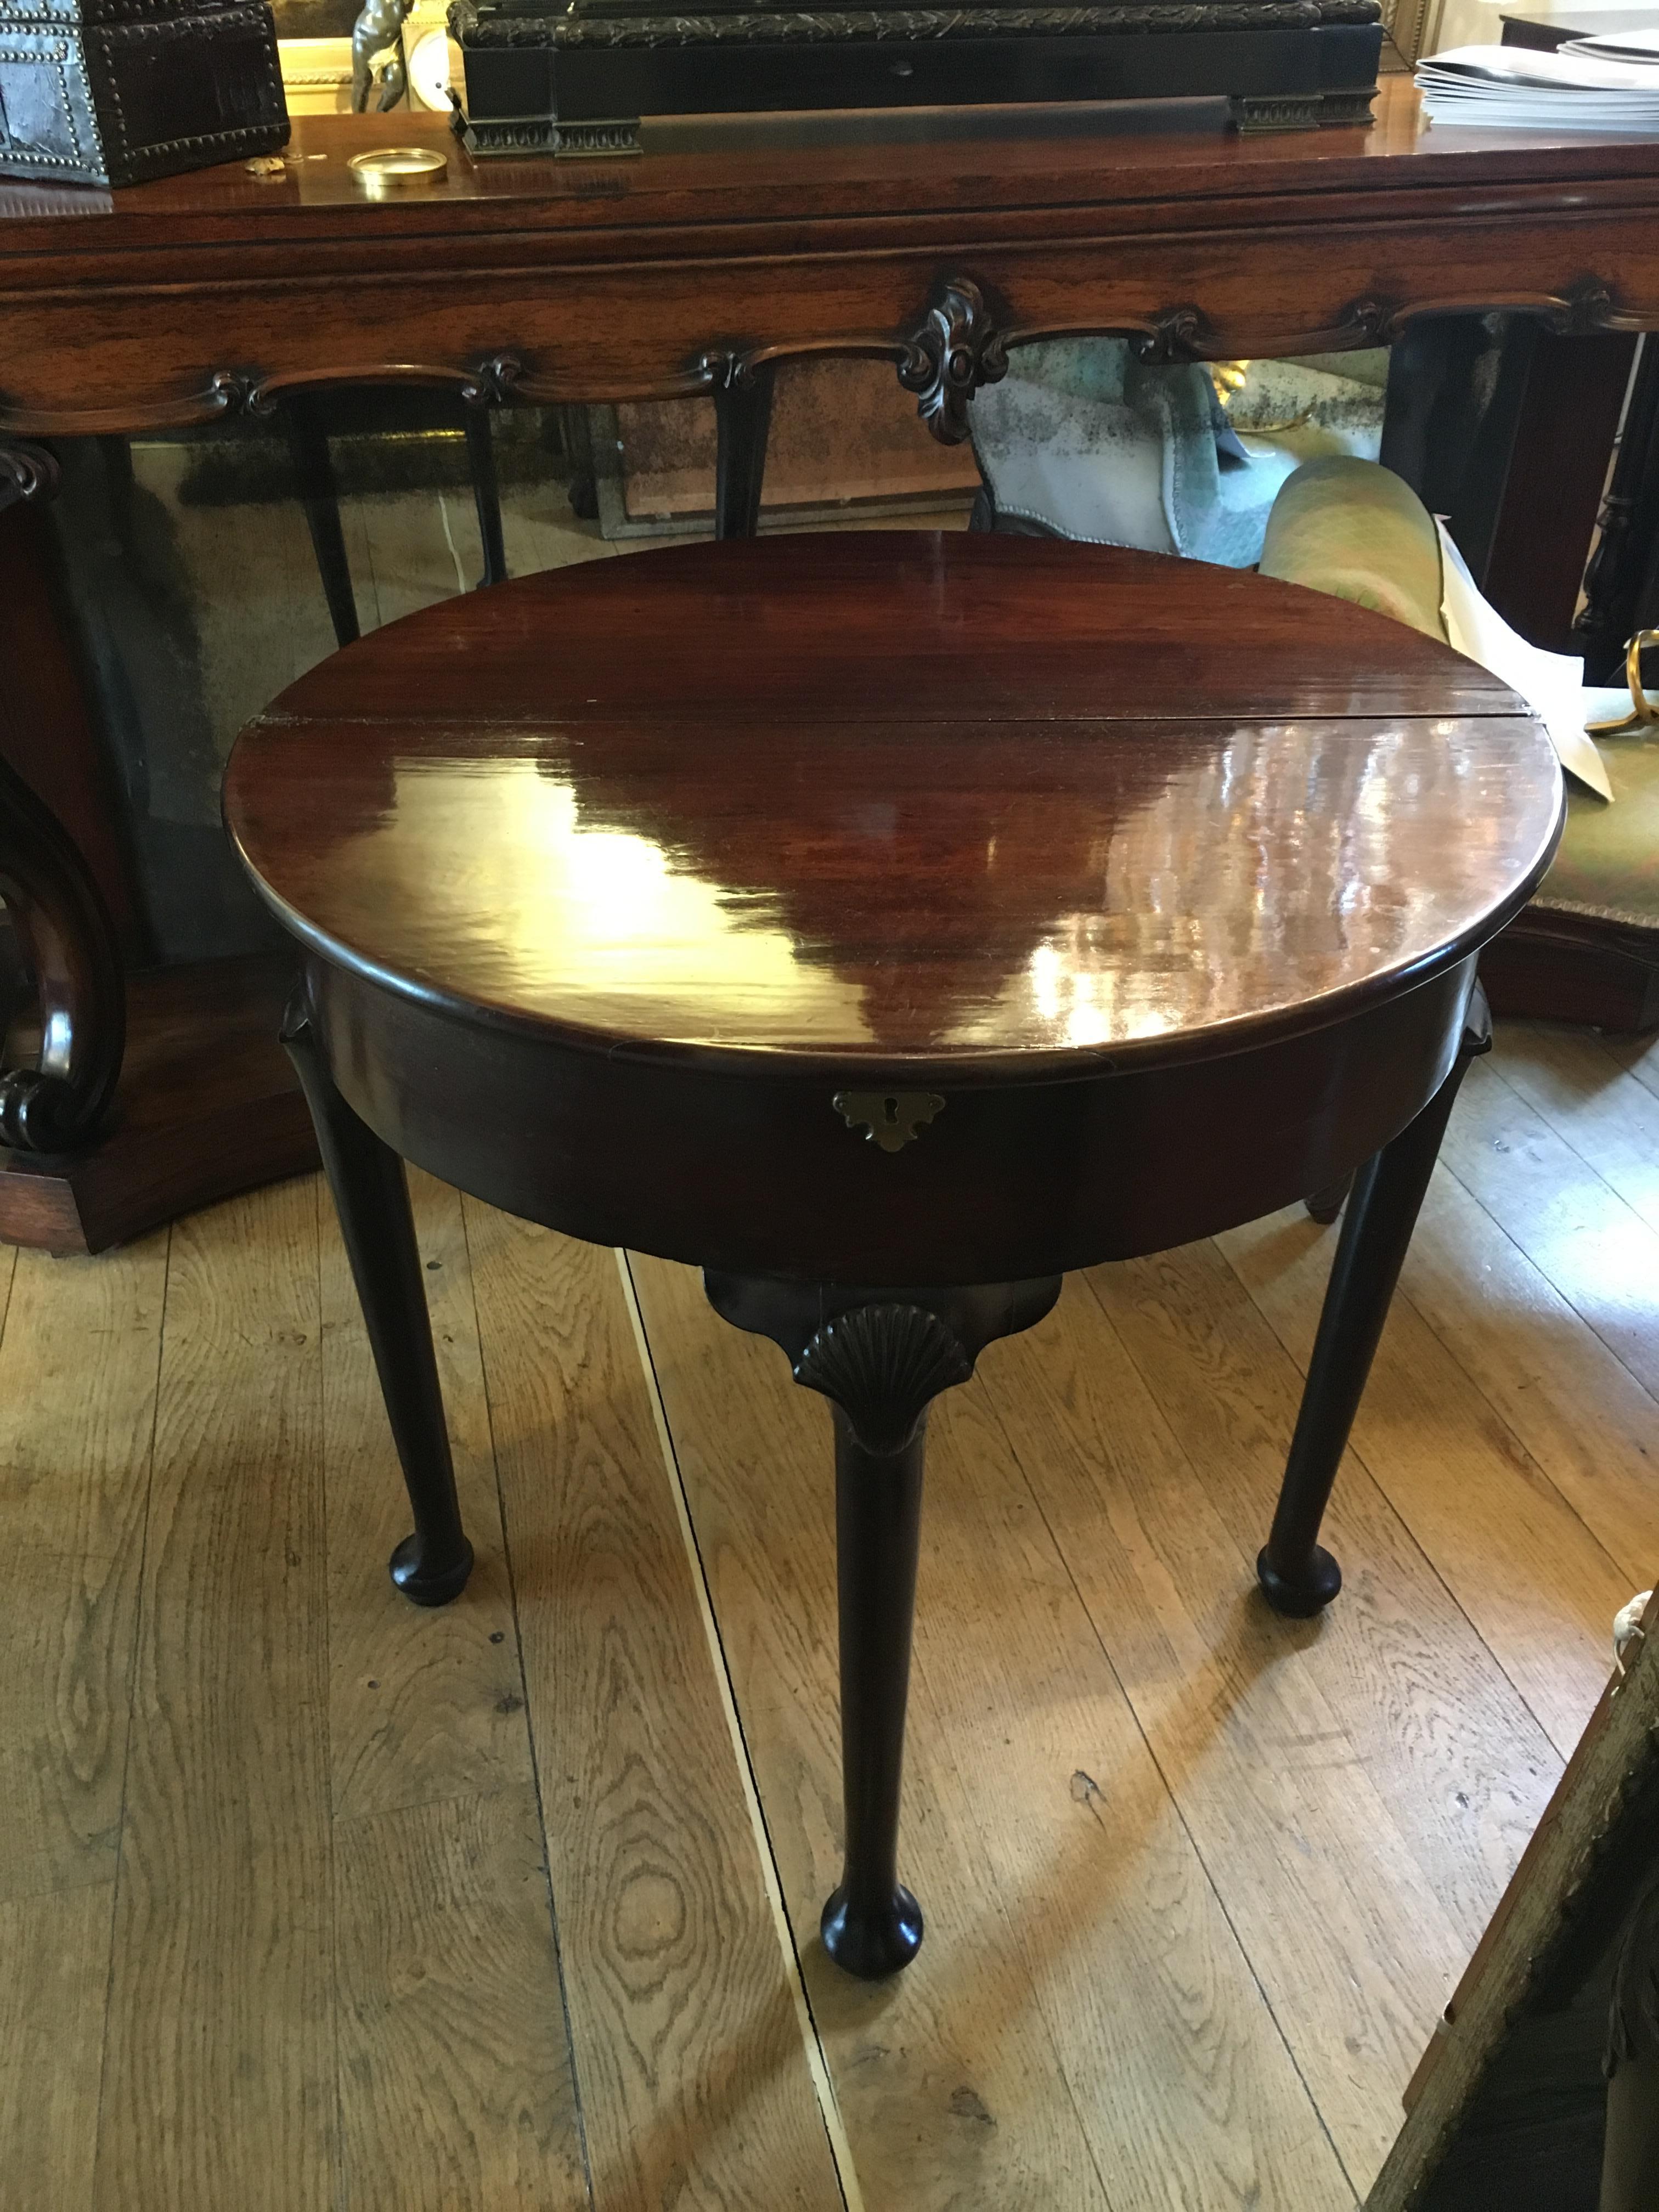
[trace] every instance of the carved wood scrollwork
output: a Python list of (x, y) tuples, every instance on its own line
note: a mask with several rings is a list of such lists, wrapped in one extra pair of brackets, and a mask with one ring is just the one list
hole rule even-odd
[(33, 1065), (0, 1068), (0, 1142), (21, 1150), (50, 1153), (79, 1148), (98, 1134), (113, 1097), (124, 1054), (125, 1028), (125, 985), (110, 915), (76, 845), (57, 818), (7, 763), (0, 760), (0, 894), (34, 986), (39, 1008), (40, 1038)]
[(937, 441), (945, 444), (958, 444), (968, 437), (968, 404), (981, 386), (1001, 380), (1008, 368), (1007, 335), (999, 328), (978, 286), (968, 278), (957, 276), (945, 279), (919, 323), (903, 340), (897, 363), (900, 385), (918, 396), (918, 415)]
[[(56, 817), (9, 763), (0, 758), (0, 896), (33, 986), (39, 1016), (39, 1039), (27, 1066), (0, 1066), (0, 1143), (19, 1149), (49, 1152), (75, 1149), (98, 1133), (113, 1097), (125, 1048), (125, 987), (112, 924), (105, 903), (73, 840)], [(43, 448), (0, 444), (0, 509), (52, 495), (58, 483), (58, 464)]]
[[(410, 384), (452, 389), (470, 406), (672, 398), (751, 391), (778, 362), (821, 357), (884, 359), (894, 362), (902, 387), (916, 395), (922, 420), (943, 443), (958, 442), (968, 435), (968, 407), (975, 392), (1007, 374), (1011, 351), (1033, 343), (1089, 336), (1119, 337), (1149, 366), (1200, 361), (1244, 349), (1261, 356), (1331, 351), (1390, 343), (1412, 322), (1438, 316), (1507, 313), (1538, 316), (1553, 333), (1570, 335), (1640, 329), (1643, 319), (1621, 308), (1609, 283), (1590, 272), (1562, 290), (1496, 297), (1355, 298), (1327, 326), (1271, 333), (1231, 330), (1190, 300), (1140, 315), (1016, 323), (973, 276), (949, 270), (912, 322), (894, 332), (849, 332), (767, 344), (728, 343), (704, 349), (678, 369), (589, 392), (570, 375), (537, 371), (521, 355), (506, 348), (464, 364), (373, 361), (264, 374), (254, 368), (220, 369), (194, 394), (142, 410), (147, 427), (185, 426), (236, 413), (266, 417), (284, 396), (331, 386)], [(0, 408), (0, 422), (13, 436), (131, 431), (137, 425), (132, 409), (111, 407), (68, 413)]]
[(353, 385), (398, 384), (453, 389), (468, 406), (485, 407), (507, 404), (515, 398), (534, 398), (537, 395), (519, 356), (503, 351), (485, 357), (468, 368), (451, 368), (417, 363), (385, 363), (344, 368), (326, 368), (264, 376), (252, 371), (216, 372), (203, 400), (204, 408), (216, 413), (269, 417), (283, 399), (315, 390)]
[(1205, 327), (1203, 318), (1194, 306), (1182, 306), (1160, 313), (1146, 326), (1125, 331), (1132, 352), (1139, 362), (1150, 365), (1165, 365), (1198, 359)]
[(54, 456), (43, 447), (29, 444), (0, 445), (0, 511), (21, 501), (52, 498), (56, 492), (59, 478), (58, 465)]
[(687, 388), (730, 392), (750, 389), (779, 362), (821, 357), (887, 359), (895, 362), (902, 386), (917, 396), (920, 417), (940, 443), (957, 444), (968, 436), (967, 406), (975, 391), (1007, 373), (1007, 337), (994, 319), (980, 287), (969, 278), (951, 275), (939, 280), (931, 302), (911, 327), (896, 337), (864, 334), (740, 349), (711, 349), (696, 358), (687, 374)]
[(514, 354), (502, 352), (483, 359), (460, 387), (460, 397), (466, 404), (481, 407), (506, 404), (514, 399), (526, 379), (525, 363)]
[[(191, 396), (143, 410), (144, 428), (186, 427), (232, 416), (270, 417), (283, 398), (327, 387), (389, 384), (452, 389), (468, 405), (484, 407), (520, 399), (533, 404), (570, 397), (534, 380), (518, 355), (502, 349), (463, 367), (415, 362), (362, 362), (265, 374), (252, 368), (215, 370), (204, 387)], [(110, 407), (48, 417), (31, 410), (5, 410), (3, 428), (17, 435), (129, 434), (137, 428), (131, 409)], [(704, 389), (706, 379), (690, 374), (676, 382), (675, 392)]]
[(1644, 327), (1642, 319), (1621, 309), (1609, 284), (1589, 274), (1560, 293), (1530, 293), (1471, 300), (1465, 297), (1431, 298), (1399, 305), (1384, 314), (1377, 334), (1379, 340), (1392, 340), (1411, 322), (1442, 316), (1507, 313), (1536, 317), (1556, 336), (1583, 336), (1613, 331), (1638, 331)]

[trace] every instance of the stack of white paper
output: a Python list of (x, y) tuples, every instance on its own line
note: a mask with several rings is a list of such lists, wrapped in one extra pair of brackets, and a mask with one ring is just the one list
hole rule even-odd
[[(1517, 692), (1545, 724), (1564, 766), (1609, 802), (1613, 798), (1605, 764), (1584, 727), (1588, 713), (1603, 706), (1599, 697), (1587, 710), (1581, 659), (1534, 648), (1506, 624), (1480, 592), (1465, 562), (1443, 525), (1437, 521), (1443, 553), (1443, 619), (1449, 644), (1484, 666)], [(1628, 712), (1628, 691), (1613, 695), (1617, 711)]]
[(1659, 31), (1639, 30), (1565, 40), (1559, 51), (1598, 59), (1654, 67), (1659, 64)]
[[(1508, 46), (1492, 46), (1455, 48), (1420, 63), (1415, 74), (1427, 113), (1436, 120), (1521, 129), (1659, 134), (1659, 49), (1645, 61), (1611, 58), (1605, 52), (1564, 51), (1553, 53)], [(1578, 48), (1607, 42), (1574, 41)], [(1626, 34), (1622, 43), (1627, 48), (1635, 34)]]

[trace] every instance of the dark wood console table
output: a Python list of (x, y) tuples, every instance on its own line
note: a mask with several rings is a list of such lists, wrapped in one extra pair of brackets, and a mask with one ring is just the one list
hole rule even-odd
[[(1385, 82), (1374, 127), (1240, 140), (1201, 109), (1138, 115), (1085, 109), (662, 125), (634, 162), (471, 164), (435, 118), (329, 117), (299, 120), (283, 173), (267, 180), (234, 165), (117, 192), (0, 183), (0, 505), (19, 514), (50, 496), (53, 437), (153, 429), (273, 410), (328, 384), (415, 382), (452, 389), (473, 406), (713, 394), (720, 418), (720, 534), (753, 530), (776, 366), (824, 352), (887, 357), (937, 435), (962, 438), (973, 391), (1003, 371), (1010, 348), (1056, 333), (1122, 332), (1154, 361), (1325, 351), (1399, 338), (1385, 457), (1432, 497), (1441, 458), (1456, 447), (1471, 318), (1503, 307), (1566, 342), (1659, 326), (1659, 142), (1425, 129), (1408, 83)], [(21, 757), (0, 715), (0, 884), (40, 979), (43, 1015), (0, 1081), (0, 1236), (94, 1246), (232, 1186), (293, 1169), (312, 1155), (296, 1095), (258, 1054), (222, 1063), (215, 1014), (170, 1059), (166, 1112), (130, 1093), (143, 1053), (120, 1075), (126, 975), (143, 951), (119, 920), (132, 897), (118, 854), (44, 826), (58, 730), (33, 723)], [(430, 193), (369, 204), (352, 183), (346, 157), (368, 145), (413, 138), (449, 149), (447, 180)], [(227, 1127), (245, 1084), (261, 1103), (232, 1152), (204, 1142), (191, 1119), (191, 1051)], [(129, 1158), (104, 1176), (122, 1199), (88, 1211), (73, 1186), (125, 1127)], [(204, 973), (200, 994), (222, 1006), (226, 979)]]

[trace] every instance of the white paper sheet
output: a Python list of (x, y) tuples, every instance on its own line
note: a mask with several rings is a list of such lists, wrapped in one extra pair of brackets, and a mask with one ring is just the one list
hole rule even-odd
[(1604, 764), (1593, 740), (1585, 732), (1586, 706), (1582, 659), (1534, 648), (1504, 622), (1479, 592), (1467, 566), (1443, 523), (1437, 520), (1443, 551), (1443, 617), (1451, 646), (1492, 672), (1526, 701), (1547, 726), (1564, 767), (1609, 803), (1613, 796)]

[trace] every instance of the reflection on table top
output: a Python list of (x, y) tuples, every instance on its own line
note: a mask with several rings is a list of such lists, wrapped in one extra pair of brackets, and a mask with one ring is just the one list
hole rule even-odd
[(228, 782), (228, 814), (247, 860), (292, 926), (323, 951), (414, 992), (604, 1042), (990, 1070), (1211, 1049), (1318, 1020), (1455, 957), (1525, 894), (1547, 858), (1559, 804), (1559, 774), (1545, 734), (1497, 681), (1441, 646), (1339, 601), (1239, 573), (1102, 549), (957, 535), (875, 533), (678, 549), (535, 578), (427, 611), (323, 663), (242, 736)]

